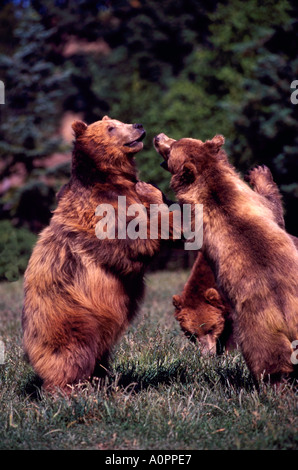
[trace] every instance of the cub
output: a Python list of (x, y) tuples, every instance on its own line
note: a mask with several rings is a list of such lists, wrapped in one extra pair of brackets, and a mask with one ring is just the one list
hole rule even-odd
[[(159, 249), (160, 239), (133, 239), (126, 236), (118, 237), (118, 196), (125, 197), (126, 205), (144, 202), (144, 206), (148, 207), (148, 202), (162, 204), (162, 196), (159, 190), (145, 183), (138, 182), (135, 164), (134, 155), (142, 149), (145, 132), (141, 124), (126, 124), (106, 116), (102, 120), (89, 125), (77, 120), (72, 125), (75, 135), (70, 182), (63, 187), (58, 196), (58, 204), (48, 227), (43, 230), (34, 249), (24, 277), (24, 302), (22, 316), (23, 339), (24, 347), (30, 362), (41, 379), (46, 390), (52, 390), (58, 387), (67, 391), (68, 387), (93, 375), (100, 376), (105, 374), (110, 353), (116, 341), (134, 317), (144, 292), (144, 271), (149, 261)], [(114, 210), (115, 220), (114, 225), (115, 237), (97, 236), (95, 227), (103, 219), (105, 212), (98, 212), (98, 207)], [(142, 201), (142, 192), (146, 188), (146, 201)], [(130, 221), (128, 216), (126, 224)]]
[(296, 373), (292, 358), (294, 341), (298, 339), (298, 253), (291, 237), (279, 226), (271, 209), (264, 201), (264, 197), (251, 189), (240, 177), (228, 161), (227, 155), (222, 149), (224, 138), (219, 135), (205, 142), (199, 140), (186, 138), (176, 141), (160, 133), (154, 140), (155, 149), (164, 157), (166, 167), (172, 174), (171, 185), (180, 203), (203, 204), (203, 216), (204, 238), (203, 253), (213, 270), (216, 282), (221, 292), (231, 307), (235, 340), (241, 349), (247, 364), (256, 379), (269, 376), (272, 382), (279, 381), (283, 378)]
[(180, 326), (185, 335), (193, 341), (198, 341), (202, 355), (219, 353), (225, 350), (229, 350), (235, 347), (232, 334), (232, 323), (231, 314), (229, 306), (220, 295), (218, 291), (213, 273), (209, 265), (201, 252), (199, 252), (191, 271), (189, 278), (186, 283), (181, 294), (173, 296), (173, 304), (175, 308), (175, 317), (180, 324)]

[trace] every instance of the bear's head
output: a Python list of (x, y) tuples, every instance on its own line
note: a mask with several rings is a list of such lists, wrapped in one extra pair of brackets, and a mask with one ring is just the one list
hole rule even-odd
[(75, 136), (75, 155), (77, 154), (82, 164), (82, 158), (92, 161), (96, 168), (102, 171), (111, 171), (116, 168), (125, 171), (129, 171), (134, 164), (133, 156), (143, 148), (142, 141), (146, 134), (142, 124), (126, 124), (105, 115), (101, 120), (88, 125), (82, 121), (78, 120), (73, 122), (72, 126)]
[(175, 140), (162, 133), (155, 137), (153, 141), (155, 149), (164, 159), (162, 166), (173, 175), (172, 182), (176, 182), (179, 189), (187, 187), (192, 184), (207, 166), (212, 166), (216, 159), (226, 159), (226, 154), (220, 150), (225, 141), (224, 137), (220, 135), (216, 135), (213, 139), (202, 142), (201, 140), (189, 138), (183, 138), (179, 140)]
[(188, 338), (193, 341), (198, 343), (200, 350), (203, 355), (216, 353), (216, 349), (217, 341), (224, 329), (225, 321), (225, 313), (226, 309), (217, 290), (213, 288), (207, 288), (200, 297), (196, 298), (195, 305), (182, 295), (173, 295), (173, 304), (175, 308), (175, 318), (179, 321), (181, 329)]

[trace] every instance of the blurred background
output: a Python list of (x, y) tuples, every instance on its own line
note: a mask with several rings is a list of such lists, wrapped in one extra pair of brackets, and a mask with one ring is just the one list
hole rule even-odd
[[(221, 132), (226, 138), (226, 149), (232, 162), (243, 174), (256, 164), (266, 164), (271, 170), (284, 198), (287, 231), (298, 236), (297, 210), (298, 188), (298, 105), (291, 103), (291, 82), (298, 78), (297, 2), (293, 0), (166, 0), (78, 1), (56, 0), (1, 1), (0, 11), (0, 79), (5, 83), (5, 104), (0, 105), (0, 279), (13, 280), (23, 273), (38, 232), (48, 224), (56, 204), (55, 194), (69, 178), (72, 141), (71, 122), (78, 117), (89, 123), (102, 118), (104, 114), (125, 122), (141, 122), (147, 131), (144, 151), (136, 157), (141, 179), (158, 185), (169, 197), (169, 175), (159, 167), (160, 160), (152, 146), (152, 137), (162, 131), (174, 138), (191, 137), (205, 140)], [(160, 268), (168, 267), (170, 257), (168, 252), (154, 265)], [(185, 268), (191, 259), (184, 254), (175, 260)]]

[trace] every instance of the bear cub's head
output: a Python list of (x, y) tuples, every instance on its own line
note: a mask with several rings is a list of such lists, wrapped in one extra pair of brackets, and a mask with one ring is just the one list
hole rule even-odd
[(173, 296), (173, 304), (175, 308), (175, 318), (180, 324), (181, 329), (188, 338), (194, 342), (197, 342), (203, 355), (216, 353), (216, 349), (217, 341), (223, 331), (225, 322), (225, 307), (217, 290), (213, 288), (208, 288), (200, 296), (198, 295), (195, 302), (190, 302), (189, 298), (185, 298), (182, 293), (182, 296), (176, 295)]

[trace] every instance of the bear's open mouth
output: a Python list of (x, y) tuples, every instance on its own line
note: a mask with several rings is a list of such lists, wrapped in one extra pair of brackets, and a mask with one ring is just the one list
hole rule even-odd
[(161, 163), (160, 164), (160, 165), (164, 170), (169, 171), (168, 164), (166, 160), (165, 160)]
[(128, 143), (124, 144), (124, 145), (129, 147), (133, 147), (143, 140), (145, 138), (146, 134), (146, 133), (147, 132), (143, 131), (139, 138)]

